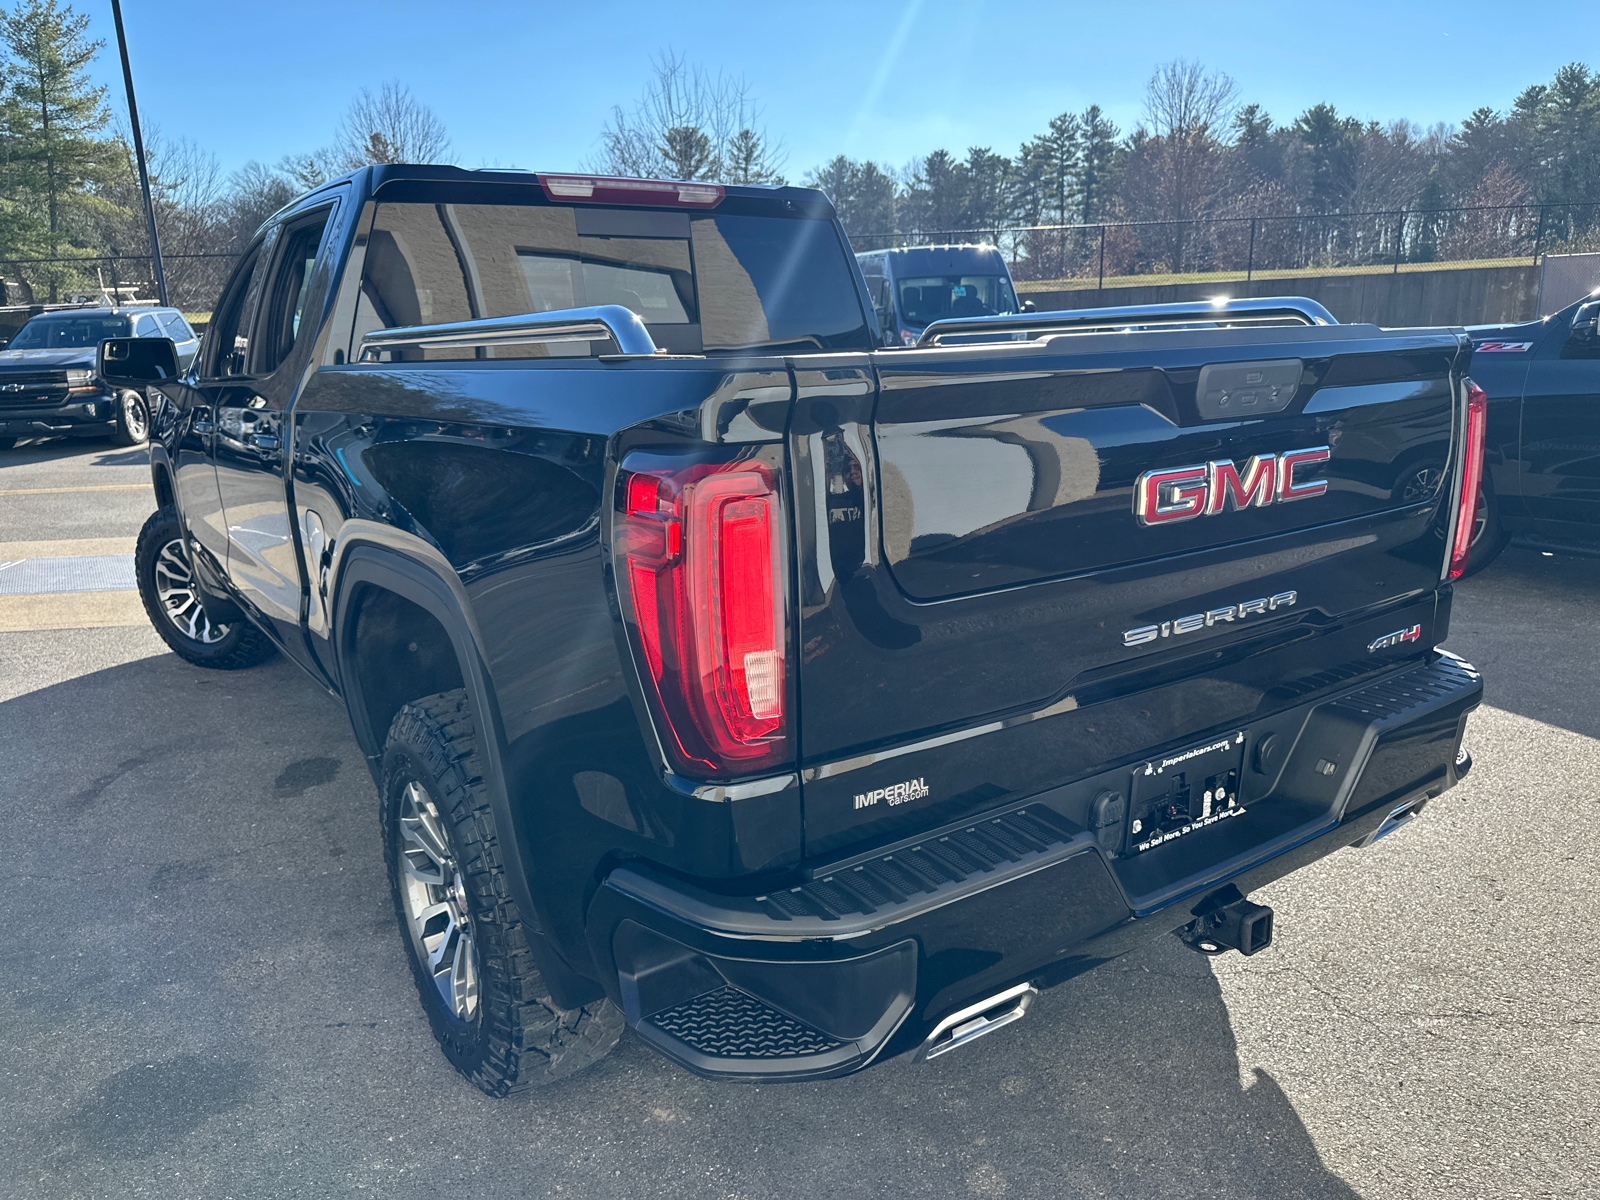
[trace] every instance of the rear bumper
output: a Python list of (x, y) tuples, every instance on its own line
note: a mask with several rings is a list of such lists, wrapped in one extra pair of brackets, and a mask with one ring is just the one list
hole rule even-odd
[(114, 398), (107, 394), (58, 406), (29, 408), (0, 408), (0, 436), (16, 437), (78, 435), (96, 435), (114, 431), (116, 426)]
[[(1128, 766), (866, 857), (836, 863), (801, 885), (759, 895), (719, 895), (637, 864), (618, 868), (605, 878), (589, 910), (588, 937), (613, 999), (645, 1040), (696, 1074), (726, 1079), (787, 1080), (839, 1076), (919, 1045), (942, 1018), (1022, 981), (1050, 987), (1189, 922), (1220, 891), (1248, 893), (1342, 847), (1371, 842), (1404, 822), (1457, 781), (1471, 763), (1459, 750), (1466, 716), (1481, 700), (1482, 682), (1474, 668), (1448, 654), (1271, 720), (1277, 731), (1296, 721), (1291, 750), (1260, 776), (1241, 820), (1210, 825), (1141, 853), (1107, 853), (1096, 834), (1069, 819), (1066, 792), (1129, 776)], [(1241, 730), (1240, 750), (1249, 762), (1251, 732)]]

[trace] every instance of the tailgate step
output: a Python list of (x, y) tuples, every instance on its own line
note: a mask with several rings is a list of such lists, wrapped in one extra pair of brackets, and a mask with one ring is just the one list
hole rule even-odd
[(1477, 685), (1482, 677), (1473, 666), (1457, 656), (1441, 650), (1439, 659), (1393, 677), (1381, 680), (1337, 701), (1335, 705), (1349, 713), (1377, 722), (1380, 729), (1410, 719), (1421, 710), (1455, 697), (1461, 691)]
[(793, 1058), (826, 1052), (844, 1046), (843, 1042), (794, 1019), (746, 993), (730, 986), (704, 993), (645, 1019), (651, 1024), (700, 1053), (714, 1058), (749, 1059)]
[(937, 896), (962, 888), (968, 881), (1004, 866), (1016, 866), (1059, 850), (1083, 832), (1045, 805), (1034, 804), (925, 840), (906, 848), (824, 875), (804, 885), (758, 898), (772, 917), (782, 920), (809, 918), (834, 921), (846, 916), (869, 915), (920, 895)]

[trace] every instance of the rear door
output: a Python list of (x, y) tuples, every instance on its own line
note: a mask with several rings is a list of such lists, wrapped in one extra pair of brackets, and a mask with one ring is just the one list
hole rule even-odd
[[(1587, 324), (1565, 313), (1552, 319), (1530, 365), (1523, 402), (1522, 427), (1522, 492), (1528, 515), (1546, 525), (1544, 532), (1553, 538), (1574, 537), (1585, 540), (1600, 536), (1600, 341), (1588, 333)], [(1600, 302), (1591, 302), (1576, 309), (1578, 316), (1587, 315), (1591, 321)]]
[[(869, 376), (844, 363), (801, 380), (793, 444), (799, 500), (818, 545), (802, 544), (803, 638), (801, 677), (809, 852), (979, 811), (1257, 711), (1272, 688), (1365, 653), (1354, 623), (1420, 604), (1430, 633), (1444, 550), (1440, 500), (1447, 493), (1464, 339), (1448, 331), (1389, 334), (1370, 326), (1089, 334), (1024, 344), (943, 348), (874, 354), (878, 398), (870, 416)], [(1341, 630), (1348, 636), (1307, 650), (1321, 633)], [(1249, 664), (1224, 672), (1223, 661), (1255, 655)], [(1273, 662), (1265, 646), (1298, 646)], [(874, 803), (880, 788), (900, 803)]]

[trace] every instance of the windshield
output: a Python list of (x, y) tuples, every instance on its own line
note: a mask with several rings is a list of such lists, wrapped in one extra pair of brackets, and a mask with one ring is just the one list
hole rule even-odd
[(31, 318), (8, 344), (8, 349), (48, 349), (98, 346), (103, 339), (129, 336), (129, 320), (120, 316), (83, 316), (63, 317), (51, 316)]
[(1018, 309), (1011, 282), (1004, 276), (978, 275), (908, 277), (897, 282), (901, 317), (909, 324), (924, 326), (935, 320), (954, 317), (984, 316), (1015, 313)]

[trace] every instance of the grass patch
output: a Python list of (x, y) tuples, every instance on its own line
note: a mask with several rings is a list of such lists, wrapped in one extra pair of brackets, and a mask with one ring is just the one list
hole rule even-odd
[[(1103, 285), (1106, 289), (1172, 285), (1246, 282), (1246, 273), (1240, 270), (1202, 273), (1106, 276)], [(1286, 279), (1325, 278), (1342, 276), (1389, 275), (1397, 273), (1393, 263), (1343, 267), (1255, 270), (1250, 277), (1251, 282)], [(1501, 267), (1525, 267), (1533, 265), (1527, 257), (1400, 264), (1398, 271), (1402, 274)], [(1094, 290), (1101, 286), (1096, 277), (1051, 280), (1017, 281), (1016, 286), (1018, 293)]]

